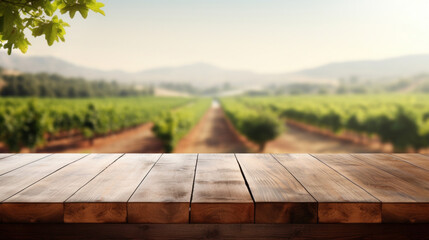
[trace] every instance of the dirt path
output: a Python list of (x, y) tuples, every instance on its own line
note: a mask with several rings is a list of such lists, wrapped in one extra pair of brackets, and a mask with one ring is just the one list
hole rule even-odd
[[(257, 146), (238, 133), (227, 119), (223, 111), (217, 102), (214, 102), (211, 107), (196, 126), (180, 141), (176, 147), (174, 152), (179, 153), (206, 153), (239, 152), (257, 152)], [(131, 153), (141, 153), (162, 152), (163, 150), (161, 141), (155, 137), (151, 130), (153, 123), (147, 123), (131, 129), (125, 130), (119, 133), (103, 137), (96, 138), (92, 146), (81, 136), (77, 136), (55, 140), (47, 144), (43, 149), (40, 149), (36, 152), (80, 152), (87, 153), (91, 152), (108, 153), (124, 152)], [(281, 152), (286, 153), (329, 153), (352, 152), (376, 152), (380, 151), (379, 149), (331, 138), (314, 132), (311, 132), (289, 124), (285, 133), (275, 140), (267, 143), (264, 153), (277, 153)], [(0, 146), (0, 151), (5, 148)]]
[[(230, 152), (256, 152), (257, 146), (246, 139), (236, 131), (227, 119), (219, 105), (215, 102), (207, 113), (203, 117), (197, 125), (180, 141), (175, 150), (178, 153), (207, 153)], [(271, 153), (301, 153), (325, 153), (358, 152), (377, 152), (376, 149), (332, 138), (304, 130), (292, 125), (288, 125), (285, 133), (284, 133), (275, 140), (268, 143), (267, 144), (264, 152)]]
[(94, 141), (93, 145), (90, 145), (88, 140), (83, 140), (81, 136), (76, 139), (72, 138), (68, 138), (54, 141), (50, 143), (42, 149), (38, 150), (38, 152), (66, 152), (70, 153), (75, 152), (81, 152), (86, 153), (86, 152), (109, 153), (147, 153), (162, 152), (163, 150), (161, 141), (155, 137), (151, 130), (153, 123), (147, 123), (137, 127), (119, 132), (119, 133), (97, 138)]
[(270, 142), (266, 144), (265, 152), (274, 153), (342, 153), (353, 152), (357, 153), (362, 152), (377, 152), (377, 150), (373, 148), (367, 147), (352, 143), (339, 140), (324, 136), (304, 130), (292, 125), (287, 125), (287, 131), (275, 140)]
[(254, 146), (241, 136), (240, 136), (226, 118), (222, 110), (217, 102), (213, 102), (212, 107), (207, 112), (196, 126), (179, 142), (174, 151), (178, 153), (211, 153), (234, 152), (247, 152)]

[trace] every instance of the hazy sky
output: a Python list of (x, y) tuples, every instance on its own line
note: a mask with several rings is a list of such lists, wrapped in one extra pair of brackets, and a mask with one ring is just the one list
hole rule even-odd
[(71, 24), (66, 35), (66, 43), (56, 44), (52, 47), (48, 47), (44, 39), (31, 39), (32, 46), (26, 55), (49, 55), (56, 56), (77, 64), (106, 70), (117, 69), (133, 71), (165, 66), (177, 66), (198, 62), (210, 63), (225, 68), (250, 70), (263, 73), (292, 71), (336, 61), (385, 58), (403, 55), (429, 53), (429, 0), (295, 0), (291, 1), (283, 0), (149, 0), (98, 0), (105, 3), (106, 17), (99, 14), (90, 14), (85, 21), (77, 13), (75, 19), (67, 21)]

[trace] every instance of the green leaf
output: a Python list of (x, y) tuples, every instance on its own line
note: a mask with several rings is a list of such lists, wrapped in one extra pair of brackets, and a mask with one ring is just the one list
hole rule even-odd
[(66, 33), (64, 27), (70, 26), (65, 22), (54, 15), (57, 10), (62, 14), (68, 13), (72, 19), (78, 10), (83, 18), (87, 18), (89, 10), (105, 15), (104, 11), (100, 9), (105, 5), (95, 0), (31, 0), (27, 1), (17, 0), (10, 0), (6, 2), (0, 0), (0, 48), (7, 49), (10, 55), (13, 49), (18, 49), (24, 53), (28, 50), (30, 43), (25, 36), (25, 31), (30, 30), (34, 37), (44, 36), (49, 46), (53, 45), (54, 42), (65, 41), (64, 37)]
[(105, 16), (105, 12), (99, 8), (106, 6), (102, 3), (93, 1), (95, 2), (94, 3), (88, 4), (88, 8), (93, 11), (96, 12), (97, 12)]
[(70, 10), (69, 13), (70, 18), (74, 18), (76, 11), (77, 10)]
[(49, 3), (51, 2), (46, 2), (44, 12), (47, 14), (45, 15), (52, 16), (53, 14), (56, 10), (56, 5), (54, 4)]
[(51, 46), (57, 38), (57, 31), (58, 25), (57, 27), (58, 17), (56, 16), (54, 16), (51, 22), (47, 24), (46, 25), (44, 28), (45, 39), (47, 40), (49, 46)]
[(35, 37), (42, 36), (40, 35), (44, 34), (44, 29), (45, 25), (41, 25), (43, 26), (39, 26), (33, 29), (32, 31), (32, 35)]
[(86, 8), (82, 8), (80, 9), (79, 10), (79, 11), (81, 15), (84, 19), (86, 19), (88, 15), (88, 9)]
[(24, 40), (24, 38), (19, 40), (16, 43), (17, 47), (21, 50), (22, 53), (26, 53), (28, 49), (28, 45), (31, 45), (29, 41), (25, 38)]

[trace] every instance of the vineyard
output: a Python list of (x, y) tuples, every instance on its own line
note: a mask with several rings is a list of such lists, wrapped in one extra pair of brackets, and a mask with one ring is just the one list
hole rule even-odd
[[(31, 149), (42, 146), (46, 143), (49, 139), (74, 133), (82, 134), (87, 139), (91, 141), (94, 137), (105, 135), (136, 126), (146, 122), (157, 120), (171, 112), (181, 108), (188, 109), (188, 105), (195, 105), (200, 107), (199, 100), (188, 98), (133, 97), (131, 98), (112, 98), (80, 99), (39, 99), (17, 98), (0, 98), (0, 141), (4, 143), (10, 151), (18, 152), (24, 147)], [(186, 128), (190, 128), (192, 124), (186, 123), (179, 121), (181, 125), (188, 124)]]
[(371, 137), (376, 135), (383, 142), (392, 144), (395, 151), (403, 151), (413, 148), (416, 152), (420, 149), (429, 147), (429, 96), (423, 95), (351, 95), (343, 96), (296, 96), (274, 97), (252, 97), (228, 98), (223, 100), (225, 110), (231, 120), (242, 133), (246, 135), (246, 119), (257, 114), (268, 118), (274, 114), (278, 118), (286, 118), (311, 125), (337, 133), (344, 131), (349, 131), (358, 135)]
[(226, 98), (221, 100), (222, 106), (226, 114), (236, 129), (250, 140), (258, 144), (259, 146), (259, 151), (263, 150), (267, 142), (274, 139), (283, 132), (283, 124), (277, 117), (274, 112), (270, 111), (264, 107), (256, 108), (256, 109), (246, 105), (244, 101), (231, 98)]
[(155, 124), (153, 130), (157, 137), (163, 141), (164, 145), (164, 150), (167, 152), (172, 152), (172, 151), (182, 137), (191, 130), (192, 127), (198, 123), (204, 113), (206, 112), (210, 105), (211, 101), (210, 99), (202, 98), (186, 105), (178, 109), (173, 111), (165, 112), (155, 119), (154, 124)]
[[(429, 147), (429, 96), (421, 95), (386, 95), (279, 96), (255, 97), (224, 97), (220, 101), (223, 111), (235, 129), (249, 140), (257, 144), (261, 153), (267, 144), (285, 132), (285, 119), (315, 127), (334, 134), (349, 133), (365, 138), (375, 138), (394, 147), (394, 151), (417, 151)], [(153, 135), (161, 141), (165, 152), (172, 152), (178, 143), (200, 120), (210, 106), (211, 100), (207, 98), (157, 97), (144, 97), (108, 98), (64, 99), (43, 98), (39, 99), (21, 98), (0, 98), (0, 140), (9, 151), (20, 152), (24, 147), (32, 151), (44, 146), (53, 139), (59, 139), (77, 135), (91, 143), (94, 139), (151, 122)], [(209, 141), (217, 133), (218, 129), (206, 136)], [(206, 125), (217, 127), (216, 122)]]

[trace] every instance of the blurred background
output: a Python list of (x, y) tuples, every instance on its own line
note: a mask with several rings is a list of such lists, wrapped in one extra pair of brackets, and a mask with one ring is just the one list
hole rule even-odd
[(224, 1), (188, 0), (172, 1), (102, 0), (106, 16), (92, 13), (84, 20), (78, 13), (72, 20), (66, 14), (61, 17), (72, 26), (66, 29), (66, 42), (48, 46), (44, 38), (29, 38), (31, 45), (26, 53), (0, 51), (0, 152), (273, 152), (306, 152), (311, 153), (332, 152), (429, 152), (429, 1), (383, 0), (378, 1), (328, 0), (277, 1), (247, 0)]

